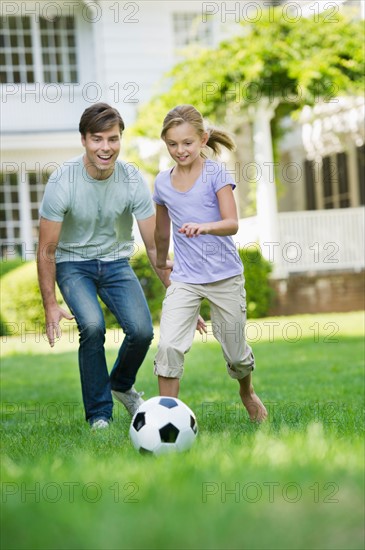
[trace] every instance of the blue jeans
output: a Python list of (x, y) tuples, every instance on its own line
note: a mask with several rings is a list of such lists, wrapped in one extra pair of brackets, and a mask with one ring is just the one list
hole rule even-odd
[[(139, 282), (127, 259), (106, 262), (96, 260), (61, 262), (56, 265), (56, 280), (66, 303), (75, 317), (79, 332), (79, 367), (86, 420), (91, 423), (100, 418), (111, 419), (113, 405), (111, 389), (124, 392), (132, 387), (135, 381), (137, 372), (145, 357), (153, 337), (152, 321), (146, 300)], [(104, 348), (106, 330), (104, 316), (97, 298), (98, 295), (114, 315), (126, 334), (109, 377)]]

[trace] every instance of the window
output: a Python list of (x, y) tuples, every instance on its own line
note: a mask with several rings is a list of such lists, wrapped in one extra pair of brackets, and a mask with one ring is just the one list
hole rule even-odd
[[(41, 18), (37, 21), (30, 17), (11, 17), (0, 17), (1, 40), (0, 45), (0, 83), (32, 83), (36, 82), (49, 83), (69, 83), (78, 81), (76, 46), (75, 21), (73, 17), (59, 17), (51, 21)], [(40, 55), (35, 46), (40, 50)]]
[(40, 20), (40, 30), (42, 53), (43, 76), (45, 83), (66, 83), (77, 82), (76, 42), (75, 37), (74, 19), (70, 17), (60, 17), (51, 22), (42, 18)]
[(27, 82), (31, 83), (35, 82), (33, 46), (31, 23), (30, 17), (0, 17), (0, 24), (1, 37), (0, 48), (0, 67), (1, 83), (23, 83)]
[(334, 208), (334, 203), (333, 188), (334, 180), (333, 182), (334, 171), (333, 169), (334, 165), (331, 157), (328, 156), (323, 158), (322, 173), (323, 190), (323, 194), (324, 208), (329, 209)]
[[(314, 161), (306, 160), (304, 164), (306, 203), (306, 210), (312, 210), (322, 208), (326, 209), (339, 208), (346, 208), (357, 205), (357, 198), (351, 197), (349, 181), (348, 155), (344, 152), (328, 156), (322, 158), (322, 169), (317, 170), (318, 164)], [(360, 191), (360, 205), (364, 198), (364, 191), (361, 192), (364, 182), (364, 177), (360, 165), (360, 155), (358, 154), (359, 179)]]
[(305, 169), (305, 179), (306, 201), (306, 210), (315, 210), (316, 208), (315, 186), (314, 169), (314, 162), (312, 161), (306, 160), (304, 165)]
[(357, 163), (358, 173), (359, 193), (359, 202), (361, 206), (365, 205), (365, 145), (361, 145), (363, 146), (357, 147)]
[(343, 208), (350, 207), (351, 205), (349, 189), (348, 168), (348, 158), (346, 153), (343, 152), (323, 158), (323, 172), (322, 176), (323, 182), (323, 192), (324, 208)]
[(206, 46), (213, 46), (213, 33), (212, 22), (211, 20), (203, 21), (201, 13), (182, 12), (180, 13), (173, 13), (174, 44), (177, 49), (183, 48), (191, 44), (195, 44), (197, 43)]
[[(43, 196), (46, 183), (48, 178), (48, 174), (39, 172), (14, 173), (8, 174), (0, 173), (0, 228), (1, 250), (3, 256), (9, 248), (12, 250), (16, 249), (20, 255), (23, 248), (28, 251), (34, 249), (38, 238), (39, 210), (39, 206)], [(29, 215), (24, 217), (24, 212), (29, 212)]]
[(31, 213), (32, 227), (32, 234), (35, 240), (38, 238), (39, 211), (39, 207), (41, 203), (48, 178), (49, 174), (45, 173), (33, 172), (28, 172), (28, 181)]
[(347, 155), (343, 152), (336, 155), (337, 168), (338, 180), (338, 191), (339, 195), (338, 200), (339, 204), (337, 205), (341, 208), (345, 208), (350, 206), (349, 184), (348, 177)]
[(20, 214), (21, 208), (18, 189), (18, 181), (17, 174), (0, 174), (0, 237), (2, 242), (7, 242), (7, 246), (20, 242), (21, 231), (20, 224)]

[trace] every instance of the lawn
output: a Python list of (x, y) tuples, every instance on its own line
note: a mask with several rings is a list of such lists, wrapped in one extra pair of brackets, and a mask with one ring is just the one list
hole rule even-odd
[[(182, 454), (154, 457), (138, 454), (130, 444), (128, 433), (130, 419), (123, 408), (116, 405), (114, 422), (108, 431), (91, 432), (83, 418), (77, 362), (77, 338), (66, 332), (51, 352), (40, 334), (24, 334), (17, 338), (4, 338), (2, 344), (1, 394), (2, 402), (2, 480), (1, 548), (5, 550), (62, 549), (78, 550), (149, 549), (351, 550), (364, 548), (364, 452), (363, 437), (364, 379), (363, 312), (356, 313), (262, 319), (248, 323), (247, 335), (253, 346), (257, 363), (254, 379), (255, 388), (267, 406), (270, 420), (260, 427), (249, 422), (237, 396), (238, 384), (227, 377), (219, 346), (210, 338), (197, 337), (187, 359), (180, 397), (195, 411), (199, 426), (198, 438), (190, 451)], [(152, 372), (155, 342), (140, 372), (137, 388), (145, 390), (146, 398), (157, 394), (157, 384)], [(121, 334), (108, 333), (108, 360), (112, 364)]]

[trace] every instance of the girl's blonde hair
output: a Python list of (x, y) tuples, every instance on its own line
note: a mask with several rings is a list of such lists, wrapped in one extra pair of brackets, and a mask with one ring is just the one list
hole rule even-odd
[[(196, 108), (191, 105), (179, 105), (169, 111), (164, 120), (161, 134), (161, 138), (165, 141), (166, 134), (169, 129), (184, 123), (190, 123), (201, 138), (206, 131), (209, 136), (206, 146), (212, 149), (212, 150), (215, 155), (219, 155), (221, 151), (221, 145), (231, 151), (235, 150), (236, 146), (234, 141), (226, 131), (213, 127), (205, 127), (203, 118), (200, 112)], [(201, 151), (202, 158), (207, 156)]]

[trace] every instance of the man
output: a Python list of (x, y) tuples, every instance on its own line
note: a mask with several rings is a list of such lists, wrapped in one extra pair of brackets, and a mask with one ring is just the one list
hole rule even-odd
[[(148, 187), (136, 168), (118, 160), (124, 123), (118, 111), (105, 103), (97, 103), (84, 111), (79, 126), (84, 154), (64, 164), (61, 169), (52, 174), (47, 184), (40, 211), (39, 243), (37, 257), (39, 282), (45, 313), (47, 337), (51, 346), (60, 335), (59, 321), (63, 318), (76, 320), (79, 331), (79, 366), (86, 419), (93, 429), (108, 427), (112, 417), (113, 402), (112, 396), (123, 404), (132, 416), (143, 401), (134, 387), (137, 372), (145, 357), (153, 337), (151, 316), (141, 286), (128, 261), (134, 250), (132, 230), (134, 216), (137, 222), (150, 262), (163, 283), (168, 287), (170, 271), (156, 269), (156, 254), (154, 240), (155, 217), (153, 205)], [(109, 377), (105, 355), (105, 323), (98, 296), (114, 314), (126, 334)], [(72, 315), (60, 307), (55, 296), (56, 281)]]

